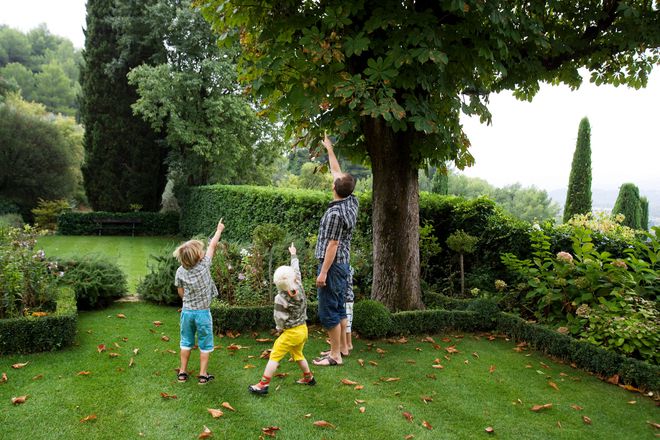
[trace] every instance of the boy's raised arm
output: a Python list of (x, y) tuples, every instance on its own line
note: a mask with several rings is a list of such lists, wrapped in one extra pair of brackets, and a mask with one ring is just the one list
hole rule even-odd
[(225, 226), (222, 222), (223, 219), (221, 218), (217, 226), (215, 233), (210, 241), (206, 252), (206, 256), (213, 258), (221, 235), (224, 230)]

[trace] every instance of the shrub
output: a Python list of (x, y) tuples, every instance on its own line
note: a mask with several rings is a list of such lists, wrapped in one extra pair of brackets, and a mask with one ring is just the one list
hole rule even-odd
[(54, 350), (64, 348), (73, 344), (76, 335), (77, 315), (74, 293), (69, 289), (60, 289), (57, 299), (56, 309), (52, 313), (48, 313), (44, 316), (38, 313), (26, 317), (6, 319), (0, 319), (0, 355), (6, 355), (16, 353), (27, 353)]
[(116, 264), (101, 259), (91, 258), (80, 260), (74, 260), (63, 263), (65, 273), (61, 281), (74, 290), (78, 308), (86, 310), (103, 308), (109, 305), (116, 299), (122, 297), (127, 290), (127, 283), (126, 276)]
[(47, 201), (40, 198), (38, 201), (37, 207), (31, 211), (34, 216), (34, 221), (41, 229), (54, 230), (57, 228), (57, 219), (59, 215), (71, 209), (70, 204), (65, 199)]
[(24, 222), (22, 216), (19, 214), (16, 213), (12, 214), (4, 214), (0, 215), (0, 228), (15, 228), (22, 229), (24, 226)]
[(393, 330), (392, 325), (392, 318), (388, 309), (380, 302), (372, 300), (365, 300), (357, 302), (354, 306), (353, 328), (363, 337), (370, 339), (375, 339), (385, 337), (389, 332)]
[(139, 284), (137, 287), (137, 293), (143, 300), (159, 304), (176, 305), (181, 305), (181, 300), (174, 285), (175, 274), (179, 264), (177, 260), (173, 256), (170, 251), (166, 254), (162, 255), (151, 255), (149, 260), (155, 263), (148, 266), (150, 271)]
[(476, 300), (470, 301), (465, 311), (475, 312), (479, 318), (481, 320), (485, 323), (491, 322), (495, 322), (498, 316), (500, 311), (499, 307), (495, 301), (491, 299), (485, 298), (477, 298)]
[(19, 214), (20, 210), (19, 206), (15, 203), (7, 198), (0, 196), (0, 215), (9, 214)]
[(12, 228), (0, 229), (0, 318), (15, 318), (28, 314), (32, 311), (51, 311), (55, 306), (55, 298), (57, 294), (57, 264), (46, 260), (44, 251), (35, 250), (37, 232), (29, 226), (25, 226), (23, 230)]
[[(268, 329), (275, 327), (273, 316), (273, 306), (261, 306), (241, 307), (231, 306), (216, 300), (211, 303), (211, 311), (213, 322), (214, 332), (223, 332), (229, 330), (242, 331)], [(313, 302), (307, 302), (307, 314), (308, 318), (307, 322), (313, 324), (318, 323), (318, 312), (317, 303)]]
[(113, 225), (115, 231), (103, 231), (104, 234), (108, 232), (118, 234), (130, 235), (133, 233), (136, 235), (174, 235), (178, 234), (179, 228), (179, 214), (175, 212), (167, 212), (163, 213), (153, 212), (135, 212), (119, 213), (98, 211), (96, 212), (66, 212), (58, 217), (58, 233), (62, 235), (95, 235), (99, 233), (99, 221), (104, 219), (119, 220), (136, 220), (135, 225), (128, 224), (124, 225)]

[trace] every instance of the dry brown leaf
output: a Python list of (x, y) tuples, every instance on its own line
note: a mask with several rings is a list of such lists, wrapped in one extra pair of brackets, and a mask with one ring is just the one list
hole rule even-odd
[(23, 395), (25, 396), (12, 397), (11, 400), (12, 404), (16, 405), (25, 403), (28, 397), (27, 395)]
[(574, 404), (570, 406), (572, 407), (571, 408), (575, 409), (575, 410), (579, 411), (583, 409), (584, 408), (578, 405)]
[(366, 402), (365, 400), (359, 399), (355, 399), (354, 401), (356, 405), (358, 404), (362, 404)]
[(437, 350), (441, 350), (442, 348), (442, 346), (438, 344), (433, 344), (433, 348)]
[(261, 359), (268, 359), (270, 358), (270, 354), (272, 350), (271, 349), (267, 349), (263, 351), (260, 356)]
[(137, 348), (133, 349), (134, 356), (135, 355), (137, 355), (139, 351), (139, 348)]
[(262, 431), (264, 435), (271, 437), (275, 437), (276, 433), (276, 432), (280, 430), (280, 428), (276, 426), (270, 426), (268, 427), (262, 428)]
[(92, 420), (96, 420), (97, 418), (96, 414), (92, 414), (85, 417), (80, 420), (80, 423), (83, 423)]
[(122, 319), (126, 319), (126, 316), (123, 314), (121, 313), (116, 315), (118, 319), (119, 318)]
[(18, 369), (23, 368), (29, 364), (29, 362), (24, 362), (26, 363), (17, 363), (12, 365), (11, 367), (14, 369)]
[(272, 342), (272, 339), (270, 338), (258, 338), (254, 341), (261, 343)]
[(361, 390), (365, 387), (362, 385), (359, 385), (355, 386), (354, 390)]
[(446, 359), (447, 361), (451, 361), (451, 357), (447, 356), (449, 355), (444, 355), (446, 356), (443, 356), (445, 360)]
[(451, 338), (447, 337), (446, 337), (442, 338), (442, 340), (443, 342), (447, 343), (451, 342)]
[(364, 367), (365, 363), (366, 362), (362, 359), (358, 359), (357, 361), (360, 366), (363, 367)]
[(163, 392), (160, 393), (160, 394), (162, 398), (166, 399), (168, 398), (173, 399), (177, 399), (177, 396), (175, 395), (171, 395), (167, 393)]
[(353, 386), (354, 385), (358, 385), (358, 382), (352, 381), (348, 379), (344, 378), (342, 380), (341, 378), (341, 383), (347, 385), (349, 385)]
[(314, 421), (313, 424), (314, 426), (321, 427), (326, 427), (334, 429), (336, 428), (333, 424), (324, 420), (320, 420), (318, 421)]
[(545, 369), (550, 369), (552, 368), (543, 362), (540, 362), (541, 367)]
[(493, 433), (494, 433), (494, 428), (490, 426), (485, 428), (485, 432), (490, 433), (488, 434)]
[(115, 342), (112, 344), (116, 347), (114, 348), (121, 348), (121, 346), (116, 342)]
[(559, 421), (557, 421), (557, 427), (561, 429), (562, 427), (561, 422)]
[(213, 418), (218, 418), (224, 415), (224, 412), (221, 410), (217, 409), (207, 408), (207, 411), (211, 414)]
[(588, 416), (584, 415), (586, 416), (582, 416), (583, 422), (586, 424), (591, 425), (592, 423), (592, 421)]
[(374, 361), (369, 361), (369, 364), (373, 366), (378, 366), (378, 363)]
[(489, 369), (489, 373), (491, 373), (492, 374), (496, 369), (495, 365), (491, 365)]
[(437, 378), (435, 374), (427, 374), (426, 377), (430, 379), (437, 380)]
[(400, 381), (400, 378), (396, 377), (392, 377), (386, 378), (381, 377), (380, 380), (383, 382), (391, 382)]
[(312, 414), (310, 413), (306, 414), (305, 413), (304, 418), (311, 418)]
[(568, 375), (568, 374), (561, 372), (558, 374), (563, 377), (567, 377)]
[(206, 426), (205, 425), (203, 431), (198, 437), (199, 439), (203, 439), (212, 437), (212, 431)]
[(558, 391), (559, 391), (559, 386), (558, 388), (557, 384), (551, 381), (549, 381), (548, 384), (550, 387)]
[(129, 369), (131, 367), (133, 367), (134, 363), (134, 359), (135, 358), (131, 357), (128, 365)]
[(404, 438), (404, 440), (411, 440), (415, 437), (414, 436), (413, 434), (408, 434), (410, 435), (406, 435)]
[(228, 350), (230, 350), (234, 351), (242, 349), (248, 347), (242, 347), (241, 345), (233, 344), (233, 343), (228, 346), (227, 347)]
[(110, 354), (109, 352), (109, 357), (113, 357), (112, 358), (120, 356), (120, 354), (118, 353), (111, 352)]
[(284, 378), (289, 376), (289, 373), (275, 373), (274, 376), (280, 378)]
[(444, 369), (444, 366), (439, 364), (435, 365), (432, 365), (432, 368), (439, 369)]
[(416, 363), (416, 361), (411, 359), (407, 359), (405, 362), (408, 364), (413, 365), (417, 364)]
[(39, 374), (35, 376), (31, 379), (34, 380), (38, 380), (42, 378), (43, 378), (43, 374)]
[(461, 352), (454, 347), (456, 346), (449, 346), (444, 349), (449, 353), (459, 353)]
[(91, 372), (89, 371), (81, 371), (77, 373), (77, 375), (82, 376), (86, 376), (91, 374)]
[(8, 378), (5, 372), (3, 372), (1, 377), (0, 379), (0, 383), (4, 383), (8, 381)]
[(407, 412), (404, 411), (402, 414), (409, 422), (412, 422), (414, 417), (413, 416), (411, 413)]
[(542, 410), (552, 408), (552, 404), (550, 403), (546, 403), (548, 404), (538, 405), (534, 405), (531, 409), (531, 411), (537, 412)]
[(623, 388), (629, 391), (640, 392), (641, 392), (640, 389), (637, 388), (631, 385), (624, 385)]
[(619, 375), (617, 374), (615, 374), (606, 380), (608, 383), (615, 384), (615, 385), (619, 383)]
[(247, 369), (256, 368), (255, 365), (249, 364), (247, 364), (242, 368)]
[(382, 349), (378, 348), (376, 348), (376, 352), (382, 356), (386, 353), (386, 351)]
[(163, 335), (161, 338), (161, 340), (163, 340), (165, 342), (169, 342), (170, 340), (170, 339), (167, 335)]
[(428, 342), (434, 344), (435, 342), (435, 341), (432, 337), (428, 336), (424, 338), (420, 341), (424, 342)]
[(472, 354), (475, 358), (479, 359), (479, 356), (477, 352), (473, 352)]
[(419, 352), (423, 351), (422, 350), (421, 348), (417, 347), (414, 349)]
[(223, 402), (221, 405), (225, 408), (232, 411), (237, 411), (227, 402)]
[(433, 428), (428, 422), (424, 420), (423, 422), (422, 420), (422, 426), (430, 430), (434, 429)]
[(155, 326), (159, 326), (163, 324), (161, 321), (153, 321), (153, 323)]
[(401, 337), (396, 341), (400, 344), (404, 344), (408, 343), (408, 339), (407, 338), (402, 336), (403, 337)]
[(440, 364), (441, 362), (441, 360), (439, 358), (435, 358), (437, 359), (434, 359), (433, 363), (436, 364)]
[(469, 364), (469, 360), (465, 359), (464, 362), (465, 365), (468, 365)]
[(360, 413), (364, 413), (366, 409), (364, 406), (363, 406), (359, 408)]
[(433, 398), (430, 396), (421, 396), (421, 400), (425, 403), (428, 403), (433, 401)]
[(166, 352), (172, 354), (177, 354), (177, 352), (175, 350), (171, 349), (167, 349)]

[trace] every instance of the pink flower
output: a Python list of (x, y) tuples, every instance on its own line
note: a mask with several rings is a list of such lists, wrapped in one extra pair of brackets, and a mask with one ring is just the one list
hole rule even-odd
[(573, 258), (571, 254), (567, 252), (562, 251), (562, 252), (557, 253), (557, 259), (566, 263), (572, 264), (573, 262)]

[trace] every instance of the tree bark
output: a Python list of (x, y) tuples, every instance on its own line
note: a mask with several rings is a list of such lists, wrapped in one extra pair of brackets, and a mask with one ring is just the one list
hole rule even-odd
[(382, 119), (366, 118), (364, 122), (364, 131), (368, 152), (371, 159), (373, 178), (372, 226), (373, 230), (373, 271), (372, 298), (381, 302), (392, 311), (422, 309), (424, 306), (421, 298), (419, 244), (419, 202), (418, 169), (410, 154), (411, 132), (395, 133)]

